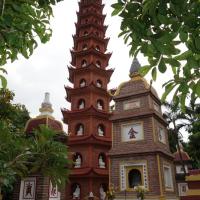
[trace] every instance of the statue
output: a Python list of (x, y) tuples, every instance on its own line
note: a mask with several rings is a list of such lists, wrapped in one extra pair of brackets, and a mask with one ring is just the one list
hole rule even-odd
[(101, 102), (98, 101), (97, 104), (97, 106), (99, 110), (103, 110), (103, 105), (102, 107)]
[(80, 125), (77, 131), (77, 136), (82, 136), (83, 135), (83, 131), (84, 131), (83, 125)]
[(100, 62), (96, 62), (96, 67), (100, 68), (101, 66)]
[(100, 136), (104, 136), (104, 132), (102, 127), (100, 125), (98, 128), (98, 135)]
[(86, 86), (86, 82), (83, 80), (82, 82), (81, 80), (80, 87), (85, 87)]
[(102, 186), (102, 184), (99, 191), (100, 193), (100, 200), (105, 200), (106, 196), (106, 194)]
[(79, 105), (79, 109), (84, 109), (85, 105), (84, 101), (82, 100)]
[(105, 168), (105, 162), (103, 160), (102, 156), (100, 154), (99, 161), (99, 167), (101, 168)]
[(80, 155), (78, 155), (75, 161), (75, 165), (74, 168), (80, 168), (81, 166), (81, 159)]
[(73, 193), (73, 199), (80, 199), (80, 186), (78, 185), (76, 185), (76, 188), (74, 192)]
[(100, 81), (96, 81), (98, 82), (96, 83), (97, 87), (101, 88), (102, 86), (102, 85)]
[(82, 67), (86, 67), (87, 66), (87, 62), (84, 60), (82, 63)]

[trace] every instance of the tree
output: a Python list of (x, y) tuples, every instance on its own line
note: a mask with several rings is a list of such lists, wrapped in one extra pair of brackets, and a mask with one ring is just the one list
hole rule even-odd
[[(178, 107), (173, 104), (165, 103), (166, 108), (168, 109), (164, 114), (164, 115), (168, 122), (170, 125), (170, 123), (175, 124), (176, 128), (173, 127), (175, 126), (172, 126), (168, 128), (169, 134), (169, 140), (171, 151), (174, 152), (176, 148), (177, 142), (182, 138), (181, 131), (182, 127), (185, 131), (188, 131), (189, 135), (188, 139), (189, 139), (187, 143), (183, 143), (183, 141), (180, 142), (184, 144), (184, 145), (187, 152), (190, 156), (193, 162), (193, 167), (195, 168), (199, 168), (200, 166), (200, 157), (199, 159), (200, 151), (200, 145), (198, 141), (199, 141), (200, 137), (200, 104), (195, 104), (192, 100), (189, 105), (185, 107), (185, 112), (182, 111), (180, 107)], [(178, 136), (177, 134), (176, 130), (177, 132), (178, 130)]]
[(184, 115), (181, 110), (179, 106), (178, 108), (175, 104), (171, 103), (172, 104), (165, 102), (164, 105), (167, 109), (168, 110), (164, 113), (164, 117), (168, 123), (169, 137), (169, 141), (170, 149), (171, 149), (173, 153), (176, 148), (178, 150), (182, 165), (184, 170), (184, 174), (186, 175), (186, 171), (185, 169), (183, 160), (181, 152), (180, 143), (182, 136), (180, 130), (185, 126), (181, 121), (184, 117)]
[[(27, 58), (32, 55), (34, 50), (37, 47), (39, 39), (42, 43), (46, 43), (50, 39), (52, 32), (49, 20), (52, 15), (53, 17), (52, 6), (63, 0), (5, 0), (1, 0), (0, 3), (0, 66), (4, 65), (9, 61), (14, 62), (18, 57), (18, 55), (22, 55)], [(6, 73), (4, 68), (0, 67), (0, 79), (3, 87), (6, 87), (6, 80), (2, 73)]]
[(66, 145), (63, 144), (57, 141), (57, 138), (61, 136), (60, 134), (46, 127), (41, 126), (37, 131), (36, 129), (32, 136), (27, 137), (23, 132), (25, 124), (29, 118), (28, 112), (24, 106), (19, 104), (11, 104), (15, 94), (7, 90), (2, 89), (0, 92), (0, 192), (3, 187), (4, 190), (12, 187), (13, 182), (18, 178), (23, 178), (23, 177), (33, 173), (40, 172), (42, 175), (50, 177), (53, 183), (58, 185), (60, 187), (64, 184), (68, 176), (68, 171), (69, 161), (67, 157), (68, 153)]
[(195, 99), (200, 97), (200, 67), (199, 69), (200, 61), (200, 23), (199, 19), (200, 15), (200, 2), (192, 0), (141, 0), (117, 0), (119, 1), (111, 6), (114, 8), (113, 15), (118, 15), (122, 18), (121, 29), (119, 36), (123, 36), (126, 44), (130, 45), (130, 55), (137, 56), (138, 53), (141, 53), (148, 58), (148, 65), (141, 68), (140, 74), (144, 75), (148, 73), (151, 69), (152, 79), (156, 81), (157, 72), (165, 73), (168, 67), (170, 67), (174, 75), (172, 79), (163, 84), (165, 91), (162, 97), (163, 102), (170, 93), (174, 92), (173, 101), (177, 104), (181, 103), (182, 109), (184, 109), (186, 97), (189, 96)]

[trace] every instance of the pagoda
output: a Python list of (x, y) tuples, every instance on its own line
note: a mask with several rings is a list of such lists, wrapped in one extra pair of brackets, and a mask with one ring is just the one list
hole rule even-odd
[(69, 149), (73, 163), (72, 169), (69, 178), (70, 181), (66, 189), (66, 199), (77, 199), (94, 198), (104, 199), (109, 180), (109, 164), (107, 154), (111, 147), (111, 122), (108, 120), (111, 114), (109, 111), (109, 104), (112, 98), (106, 89), (113, 71), (112, 69), (107, 69), (111, 54), (106, 52), (109, 39), (105, 37), (107, 26), (104, 25), (105, 15), (103, 15), (103, 7), (102, 0), (81, 0), (79, 3), (79, 12), (77, 12), (78, 20), (76, 24), (76, 33), (73, 37), (74, 42), (74, 46), (71, 52), (72, 59), (71, 64), (68, 68), (69, 74), (69, 80), (73, 85), (73, 87), (66, 86), (65, 88), (67, 95), (66, 100), (71, 103), (71, 110), (63, 109), (62, 112), (64, 121), (68, 126), (69, 137), (68, 142)]
[(118, 189), (115, 194), (115, 199), (118, 200), (124, 199), (131, 200), (135, 200), (142, 199), (144, 194), (146, 200), (178, 200), (175, 179), (174, 158), (169, 148), (169, 143), (167, 135), (167, 124), (162, 115), (161, 102), (156, 91), (139, 73), (140, 64), (135, 57), (130, 69), (130, 80), (120, 84), (114, 94), (113, 99), (115, 102), (115, 109), (111, 118), (113, 130), (113, 143), (111, 151), (109, 152), (110, 158), (110, 165), (111, 169), (110, 178), (110, 182)]

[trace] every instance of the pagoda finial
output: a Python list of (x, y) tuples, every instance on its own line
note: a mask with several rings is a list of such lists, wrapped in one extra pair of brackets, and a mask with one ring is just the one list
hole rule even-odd
[(53, 112), (52, 105), (50, 102), (50, 93), (46, 92), (45, 95), (44, 101), (42, 102), (41, 107), (39, 110), (41, 114), (40, 113), (41, 117), (43, 115), (50, 115), (51, 116)]
[(129, 73), (130, 78), (134, 77), (134, 76), (139, 74), (139, 70), (141, 66), (137, 58), (134, 58), (130, 68)]

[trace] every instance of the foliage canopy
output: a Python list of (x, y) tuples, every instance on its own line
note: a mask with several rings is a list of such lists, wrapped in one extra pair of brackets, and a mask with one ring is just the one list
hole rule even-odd
[(161, 99), (164, 101), (170, 92), (174, 92), (173, 100), (176, 104), (180, 103), (183, 110), (187, 96), (193, 99), (200, 96), (200, 29), (200, 1), (190, 0), (117, 0), (119, 1), (111, 6), (114, 8), (113, 15), (118, 15), (122, 18), (121, 29), (121, 33), (118, 35), (124, 37), (124, 41), (130, 46), (130, 55), (137, 56), (138, 53), (141, 53), (148, 58), (149, 65), (142, 67), (140, 73), (144, 75), (151, 71), (152, 79), (156, 80), (158, 71), (164, 74), (169, 66), (174, 74), (174, 77), (162, 86), (166, 89)]
[[(37, 47), (39, 39), (42, 43), (46, 43), (50, 39), (52, 32), (49, 21), (51, 16), (53, 15), (52, 8), (53, 5), (62, 0), (1, 0), (0, 3), (0, 66), (4, 65), (9, 61), (13, 62), (17, 59), (19, 54), (27, 58), (32, 55), (34, 50)], [(2, 74), (6, 72), (1, 66), (0, 68), (0, 79), (3, 87), (6, 88), (6, 79)]]

